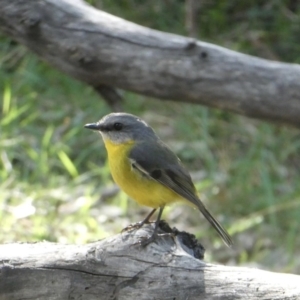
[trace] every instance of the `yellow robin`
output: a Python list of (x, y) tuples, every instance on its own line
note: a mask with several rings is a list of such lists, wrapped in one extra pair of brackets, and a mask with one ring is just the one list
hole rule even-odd
[(158, 226), (164, 207), (169, 204), (179, 201), (185, 201), (197, 207), (221, 237), (227, 246), (232, 246), (232, 240), (230, 236), (222, 226), (210, 213), (206, 208), (197, 195), (195, 188), (189, 173), (183, 166), (178, 158), (159, 138), (151, 127), (144, 121), (138, 117), (127, 113), (112, 113), (105, 116), (98, 122), (84, 125), (86, 128), (98, 131), (102, 136), (108, 155), (110, 170), (114, 180), (127, 195), (142, 205), (148, 206), (153, 208), (149, 215), (142, 221), (136, 224), (134, 227), (141, 227), (146, 223), (157, 209), (159, 209), (158, 215), (153, 233), (150, 238), (144, 240), (141, 245), (147, 245), (156, 238)]

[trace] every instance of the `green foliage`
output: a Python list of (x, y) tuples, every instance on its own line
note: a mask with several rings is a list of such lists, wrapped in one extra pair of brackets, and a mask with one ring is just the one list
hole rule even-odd
[[(94, 91), (83, 84), (69, 78), (42, 62), (22, 47), (2, 36), (0, 43), (0, 92), (2, 100), (0, 108), (0, 198), (1, 242), (44, 240), (83, 243), (105, 237), (117, 232), (129, 223), (141, 220), (147, 209), (140, 208), (122, 193), (115, 193), (105, 157), (105, 149), (97, 134), (82, 129), (84, 124), (95, 121), (110, 111)], [(146, 119), (181, 158), (191, 171), (201, 197), (214, 214), (234, 236), (236, 244), (235, 251), (217, 252), (221, 242), (204, 220), (187, 206), (176, 206), (166, 210), (166, 220), (180, 229), (196, 233), (211, 252), (215, 259), (232, 260), (241, 263), (251, 262), (264, 263), (270, 268), (298, 271), (300, 266), (295, 264), (300, 242), (298, 235), (300, 214), (300, 149), (299, 134), (297, 130), (253, 120), (221, 111), (188, 104), (153, 100), (124, 91), (125, 111), (140, 115)], [(299, 26), (300, 14), (298, 1), (203, 1), (199, 15), (199, 30), (201, 39), (208, 40), (222, 45), (258, 56), (290, 62), (299, 62), (300, 44)], [(116, 15), (155, 29), (182, 34), (186, 34), (184, 26), (184, 1), (143, 0), (100, 1), (90, 0), (91, 4)], [(280, 257), (270, 258), (275, 247)]]

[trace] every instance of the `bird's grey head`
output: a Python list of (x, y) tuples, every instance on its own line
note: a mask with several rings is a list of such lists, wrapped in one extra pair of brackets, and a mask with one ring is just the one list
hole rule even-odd
[(114, 143), (124, 143), (132, 141), (144, 141), (154, 139), (158, 139), (153, 129), (144, 121), (138, 117), (131, 114), (123, 113), (112, 113), (105, 116), (100, 120), (96, 123), (86, 124), (84, 127), (89, 129), (96, 130), (100, 132), (104, 140), (108, 139), (109, 140)]

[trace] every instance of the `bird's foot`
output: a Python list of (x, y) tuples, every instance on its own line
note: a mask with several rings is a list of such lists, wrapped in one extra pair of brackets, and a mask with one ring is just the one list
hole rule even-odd
[(150, 223), (156, 223), (154, 222), (145, 222), (141, 221), (133, 224), (131, 224), (122, 229), (122, 233), (128, 231), (136, 230), (141, 228), (145, 223), (149, 224)]
[(173, 237), (173, 238), (175, 237), (174, 233), (163, 233), (157, 234), (159, 233), (154, 233), (149, 237), (141, 237), (137, 244), (138, 244), (142, 247), (145, 247), (156, 240), (158, 237), (169, 236)]

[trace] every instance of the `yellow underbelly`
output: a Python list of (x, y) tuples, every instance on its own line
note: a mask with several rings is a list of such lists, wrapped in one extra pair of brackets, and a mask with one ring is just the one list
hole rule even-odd
[(140, 204), (154, 208), (157, 208), (182, 199), (179, 195), (163, 185), (154, 180), (141, 175), (139, 172), (132, 168), (128, 158), (128, 154), (134, 143), (119, 144), (115, 144), (105, 139), (105, 144), (108, 154), (109, 163), (112, 176), (114, 180), (127, 195)]

